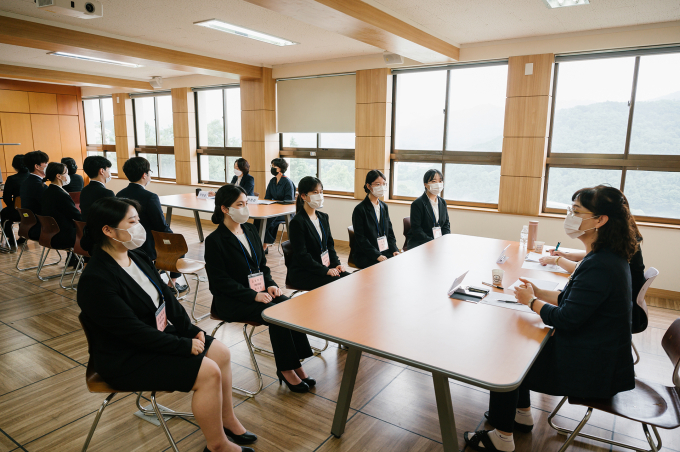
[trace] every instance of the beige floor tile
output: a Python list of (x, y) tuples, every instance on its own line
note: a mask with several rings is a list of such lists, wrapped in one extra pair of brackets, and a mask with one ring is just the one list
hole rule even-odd
[(82, 329), (78, 317), (81, 311), (77, 305), (71, 303), (66, 307), (14, 321), (10, 323), (12, 327), (39, 341), (43, 341), (70, 333)]
[(0, 320), (6, 323), (10, 323), (18, 320), (53, 311), (66, 307), (76, 305), (73, 300), (48, 292), (42, 292), (42, 293), (29, 296), (8, 301), (0, 302)]
[(0, 355), (15, 350), (37, 343), (36, 341), (22, 333), (11, 327), (0, 323)]
[(10, 352), (0, 356), (0, 395), (23, 387), (60, 373), (77, 366), (77, 363), (41, 344), (35, 344), (28, 347)]
[(43, 344), (57, 351), (82, 364), (87, 364), (89, 357), (87, 340), (82, 329), (80, 329), (73, 332), (45, 341)]

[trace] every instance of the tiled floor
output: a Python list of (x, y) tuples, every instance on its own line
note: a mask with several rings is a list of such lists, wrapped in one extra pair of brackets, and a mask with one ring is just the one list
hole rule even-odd
[[(89, 394), (83, 381), (88, 357), (86, 341), (77, 319), (79, 309), (75, 301), (76, 293), (58, 288), (58, 281), (40, 282), (33, 271), (19, 272), (13, 268), (17, 255), (0, 254), (0, 451), (76, 451), (80, 449), (104, 394)], [(305, 362), (305, 370), (319, 381), (315, 390), (307, 394), (293, 394), (275, 380), (274, 358), (257, 355), (265, 386), (264, 391), (251, 400), (235, 393), (236, 413), (247, 428), (259, 435), (255, 451), (442, 451), (442, 446), (431, 376), (419, 370), (369, 355), (363, 355), (345, 434), (338, 440), (329, 433), (347, 353), (332, 344), (324, 353)], [(122, 394), (116, 396), (103, 415), (90, 447), (90, 451), (168, 451), (168, 444), (160, 428), (135, 417), (134, 395)], [(659, 344), (663, 333), (680, 312), (661, 308), (650, 308), (650, 327), (634, 339), (643, 357), (636, 370), (639, 377), (671, 385), (672, 365)], [(536, 426), (533, 433), (515, 435), (517, 451), (556, 451), (565, 439), (547, 425), (546, 419), (559, 398), (535, 394), (532, 403)], [(487, 409), (488, 392), (471, 386), (450, 381), (460, 448), (463, 449), (462, 432), (484, 426), (483, 413)], [(223, 326), (216, 336), (231, 348), (234, 364), (234, 381), (237, 386), (255, 387), (254, 373), (239, 324)], [(596, 411), (585, 430), (645, 447), (643, 429), (629, 421)], [(168, 424), (182, 452), (201, 452), (206, 442), (194, 421), (174, 418)], [(203, 259), (203, 245), (198, 240), (193, 220), (175, 216), (172, 229), (185, 235), (190, 247), (189, 258)], [(159, 396), (160, 403), (177, 410), (190, 411), (191, 394), (173, 393)], [(282, 284), (285, 277), (283, 258), (276, 250), (269, 250), (269, 264), (276, 280)], [(585, 412), (580, 407), (565, 406), (557, 421), (572, 428)], [(680, 452), (680, 431), (661, 430), (665, 450)], [(578, 440), (569, 451), (616, 451), (624, 449), (606, 447), (587, 440)], [(207, 284), (201, 284), (199, 295), (198, 314), (208, 312), (211, 300)], [(266, 328), (259, 328), (255, 337), (256, 344), (270, 346)], [(34, 243), (21, 265), (35, 265), (38, 253)], [(216, 322), (204, 319), (199, 325), (210, 333)], [(349, 249), (342, 244), (337, 248), (344, 262)], [(215, 227), (204, 222), (206, 235)], [(476, 359), (472, 345), (469, 359)]]

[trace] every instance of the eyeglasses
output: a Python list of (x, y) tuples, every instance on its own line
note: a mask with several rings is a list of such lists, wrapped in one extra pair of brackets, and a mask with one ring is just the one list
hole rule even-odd
[(587, 211), (585, 212), (577, 212), (574, 210), (574, 206), (568, 206), (567, 208), (567, 212), (568, 214), (577, 215), (585, 215), (590, 214), (594, 216), (592, 218), (600, 217), (597, 215), (593, 215), (592, 212)]

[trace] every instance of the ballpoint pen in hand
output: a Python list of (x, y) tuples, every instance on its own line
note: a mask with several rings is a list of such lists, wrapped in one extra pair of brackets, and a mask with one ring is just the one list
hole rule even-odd
[(559, 248), (559, 247), (561, 244), (561, 242), (558, 242), (554, 250), (556, 252)]

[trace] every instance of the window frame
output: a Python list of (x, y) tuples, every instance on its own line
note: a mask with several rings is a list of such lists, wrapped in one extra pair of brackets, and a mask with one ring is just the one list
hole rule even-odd
[[(489, 66), (508, 65), (508, 59), (479, 63), (457, 64), (440, 67), (409, 71), (393, 71), (391, 133), (390, 142), (390, 169), (389, 198), (394, 200), (413, 201), (418, 197), (403, 196), (394, 194), (395, 183), (394, 178), (395, 172), (394, 167), (396, 162), (404, 162), (419, 163), (423, 162), (440, 163), (442, 167), (442, 173), (446, 181), (446, 164), (451, 163), (480, 165), (487, 166), (501, 166), (502, 152), (459, 151), (446, 149), (449, 124), (448, 116), (449, 110), (451, 75), (451, 70), (458, 70)], [(447, 70), (445, 97), (444, 120), (444, 127), (442, 139), (442, 150), (433, 151), (429, 150), (404, 150), (395, 148), (397, 100), (397, 93), (398, 75), (402, 73), (425, 72), (435, 70)], [(444, 199), (444, 189), (440, 195), (448, 206), (456, 206), (498, 209), (498, 203), (489, 203), (469, 201), (461, 201)]]
[[(135, 147), (135, 155), (138, 156), (141, 154), (174, 155), (174, 146), (142, 145), (138, 145), (137, 126), (137, 121), (135, 99), (145, 97), (154, 97), (154, 122), (156, 137), (156, 143), (158, 143), (160, 134), (158, 115), (158, 108), (157, 97), (166, 96), (171, 96), (171, 91), (156, 93), (132, 97), (133, 127), (134, 131)], [(160, 158), (157, 156), (157, 164), (155, 169), (151, 168), (152, 172), (151, 179), (154, 180), (176, 182), (176, 178), (170, 178), (160, 177)], [(174, 121), (173, 128), (174, 130)], [(173, 139), (174, 141), (174, 132)]]
[[(85, 129), (86, 145), (86, 158), (89, 154), (89, 152), (102, 152), (105, 157), (107, 152), (111, 152), (116, 153), (116, 144), (103, 144), (105, 131), (104, 122), (104, 115), (102, 105), (102, 99), (112, 98), (112, 96), (98, 96), (94, 97), (90, 97), (81, 99), (84, 113), (85, 107), (84, 101), (89, 100), (98, 100), (99, 106), (101, 130), (101, 138), (102, 144), (91, 144), (87, 143), (87, 122), (85, 121), (83, 115), (83, 124)], [(112, 172), (111, 174), (117, 176), (119, 172)], [(114, 142), (115, 140), (115, 132), (114, 134)]]
[[(567, 210), (547, 207), (550, 168), (608, 169), (621, 171), (621, 182), (618, 188), (625, 193), (625, 186), (627, 171), (632, 170), (667, 172), (680, 172), (680, 155), (646, 154), (630, 154), (630, 145), (634, 119), (639, 70), (641, 57), (666, 53), (680, 53), (680, 47), (673, 46), (658, 48), (619, 51), (613, 52), (599, 52), (557, 57), (554, 67), (549, 131), (542, 198), (541, 213), (566, 215)], [(552, 153), (552, 144), (555, 110), (557, 102), (556, 96), (559, 79), (559, 66), (560, 62), (579, 61), (593, 59), (605, 59), (635, 56), (635, 61), (633, 79), (632, 83), (625, 143), (623, 152), (618, 154), (572, 153)], [(680, 219), (671, 218), (635, 215), (636, 221), (666, 224), (680, 225)]]

